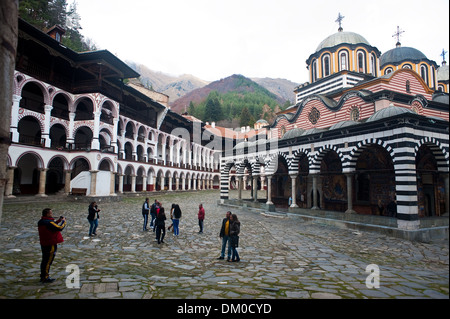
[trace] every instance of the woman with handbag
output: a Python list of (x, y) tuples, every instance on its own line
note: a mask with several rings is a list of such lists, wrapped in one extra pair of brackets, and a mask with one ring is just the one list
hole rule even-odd
[(231, 261), (234, 262), (239, 262), (240, 260), (239, 255), (236, 249), (239, 245), (240, 221), (239, 223), (239, 221), (236, 214), (231, 214), (230, 219), (230, 239), (232, 250), (232, 257)]

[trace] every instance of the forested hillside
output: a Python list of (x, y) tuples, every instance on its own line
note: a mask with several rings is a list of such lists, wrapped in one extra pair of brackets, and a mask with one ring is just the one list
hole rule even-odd
[(230, 126), (225, 123), (233, 123), (242, 126), (253, 125), (258, 119), (263, 118), (269, 121), (273, 119), (276, 112), (290, 104), (261, 86), (249, 79), (241, 75), (234, 75), (227, 78), (212, 83), (200, 89), (194, 90), (191, 94), (187, 94), (184, 98), (190, 99), (192, 96), (196, 96), (197, 102), (192, 98), (189, 103), (188, 113), (206, 122), (223, 122), (222, 126)]

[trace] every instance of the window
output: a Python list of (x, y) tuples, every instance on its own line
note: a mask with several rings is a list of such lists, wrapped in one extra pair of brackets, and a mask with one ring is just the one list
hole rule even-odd
[(323, 58), (323, 77), (328, 76), (329, 76), (331, 72), (330, 71), (330, 57), (329, 55), (325, 55)]
[(350, 119), (353, 121), (358, 121), (360, 116), (359, 108), (357, 106), (353, 106), (350, 112)]
[(386, 71), (384, 73), (385, 75), (393, 72), (393, 68), (391, 67), (388, 68), (384, 70)]
[(312, 64), (312, 82), (315, 82), (317, 79), (317, 60), (314, 60)]
[(407, 93), (411, 93), (410, 88), (410, 82), (408, 79), (406, 82), (406, 91)]
[(340, 71), (344, 70), (348, 70), (348, 55), (347, 51), (343, 51), (339, 53), (339, 55)]
[(405, 64), (405, 66), (404, 64), (402, 68), (407, 69), (412, 69), (412, 66), (409, 64)]
[(421, 65), (420, 69), (420, 73), (422, 78), (425, 82), (428, 86), (429, 85), (428, 78), (428, 69), (426, 65)]
[(376, 61), (376, 57), (372, 52), (371, 57), (371, 73), (373, 76), (377, 76)]
[(365, 73), (365, 53), (362, 51), (358, 51), (357, 55), (358, 65), (358, 69), (357, 71), (361, 73)]

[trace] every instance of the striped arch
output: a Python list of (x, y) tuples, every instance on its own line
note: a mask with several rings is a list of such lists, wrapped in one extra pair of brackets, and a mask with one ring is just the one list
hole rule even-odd
[(291, 161), (288, 157), (287, 154), (280, 152), (278, 152), (270, 156), (269, 160), (267, 161), (266, 168), (266, 175), (274, 175), (278, 168), (278, 157), (280, 156), (284, 158), (285, 159), (288, 166), (288, 171), (290, 171)]
[(312, 163), (311, 157), (309, 151), (303, 149), (303, 148), (293, 152), (293, 153), (289, 170), (290, 175), (291, 174), (295, 174), (298, 172), (299, 168), (299, 164), (300, 158), (304, 155), (306, 155), (308, 159), (309, 166), (311, 167)]
[(378, 145), (382, 147), (390, 154), (391, 158), (394, 163), (394, 149), (385, 142), (379, 139), (367, 139), (358, 143), (350, 152), (349, 156), (349, 160), (343, 163), (343, 172), (350, 172), (355, 171), (357, 161), (359, 157), (365, 149), (372, 145)]
[(316, 154), (312, 159), (310, 163), (310, 172), (314, 174), (315, 173), (319, 173), (320, 171), (320, 167), (323, 159), (328, 152), (333, 151), (337, 154), (341, 161), (342, 167), (344, 170), (344, 160), (343, 162), (344, 157), (340, 150), (335, 146), (328, 145), (324, 145), (326, 146), (321, 147)]
[(420, 147), (424, 145), (428, 146), (435, 157), (436, 161), (437, 161), (438, 171), (447, 172), (449, 171), (449, 154), (444, 148), (438, 140), (432, 137), (423, 137), (418, 143), (416, 147), (415, 145), (415, 157), (416, 157)]
[(220, 198), (223, 199), (228, 199), (229, 197), (229, 184), (228, 186), (229, 175), (232, 167), (235, 166), (236, 170), (237, 173), (238, 169), (238, 164), (231, 160), (227, 162), (222, 166), (220, 178)]

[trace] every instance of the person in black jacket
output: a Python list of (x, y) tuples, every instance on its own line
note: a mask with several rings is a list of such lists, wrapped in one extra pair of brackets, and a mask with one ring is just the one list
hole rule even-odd
[(239, 262), (240, 260), (239, 255), (236, 249), (238, 247), (239, 239), (240, 227), (240, 223), (238, 219), (236, 214), (232, 214), (230, 218), (230, 233), (232, 252), (232, 262)]
[(142, 214), (144, 218), (143, 231), (147, 231), (148, 218), (149, 212), (150, 214), (149, 198), (146, 198), (144, 204), (143, 202), (142, 210)]
[[(166, 217), (164, 207), (160, 207), (159, 213), (157, 214), (156, 221), (156, 238), (158, 242), (158, 244), (163, 243), (164, 243), (163, 238), (164, 240), (166, 230), (165, 229), (165, 223)], [(162, 232), (162, 237), (161, 235)]]
[(225, 250), (228, 243), (227, 258), (228, 262), (229, 261), (231, 257), (231, 253), (230, 234), (230, 219), (231, 213), (232, 212), (228, 211), (226, 212), (226, 216), (222, 221), (222, 225), (219, 236), (222, 240), (222, 244), (221, 253), (220, 257), (218, 258), (219, 260), (224, 259), (225, 255)]
[(96, 202), (91, 202), (88, 209), (88, 216), (87, 218), (90, 224), (89, 232), (89, 236), (93, 236), (97, 235), (96, 232), (96, 230), (98, 226), (98, 222), (100, 209), (98, 209)]

